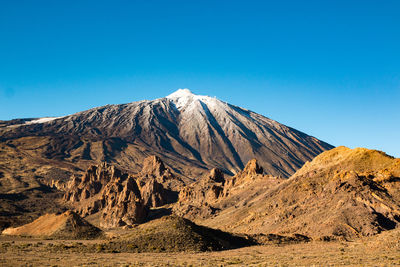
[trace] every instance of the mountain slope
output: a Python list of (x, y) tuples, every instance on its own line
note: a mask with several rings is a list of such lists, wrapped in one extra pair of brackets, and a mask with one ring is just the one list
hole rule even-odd
[[(247, 161), (256, 157), (267, 173), (287, 177), (292, 174), (306, 162), (325, 150), (332, 149), (331, 145), (251, 111), (232, 105), (211, 97), (194, 95), (188, 89), (180, 89), (169, 96), (151, 101), (146, 100), (127, 104), (102, 106), (61, 118), (48, 118), (32, 120), (15, 120), (8, 123), (4, 122), (0, 124), (0, 140), (11, 149), (15, 148), (24, 153), (28, 153), (39, 160), (70, 163), (82, 170), (95, 162), (106, 161), (131, 171), (138, 171), (145, 156), (157, 155), (171, 168), (187, 177), (196, 177), (215, 167), (232, 174), (242, 169)], [(63, 166), (67, 169), (71, 166)]]
[(373, 235), (385, 230), (392, 230), (400, 224), (400, 159), (395, 159), (379, 151), (362, 148), (351, 149), (344, 147), (337, 147), (318, 156), (312, 161), (307, 163), (287, 180), (276, 181), (266, 176), (261, 176), (252, 182), (250, 178), (258, 175), (254, 174), (230, 178), (235, 180), (247, 178), (246, 187), (238, 185), (230, 189), (230, 195), (212, 204), (215, 209), (221, 209), (219, 215), (195, 222), (227, 231), (232, 231), (252, 233), (273, 233), (278, 234), (297, 233), (316, 238), (334, 237), (351, 238)]

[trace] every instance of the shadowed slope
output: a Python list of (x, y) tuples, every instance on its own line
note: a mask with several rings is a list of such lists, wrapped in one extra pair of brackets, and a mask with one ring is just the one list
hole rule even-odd
[(254, 244), (254, 242), (242, 236), (235, 235), (206, 227), (197, 225), (188, 220), (179, 217), (171, 216), (167, 216), (139, 226), (120, 238), (124, 241), (130, 250), (141, 252), (148, 251), (210, 251), (230, 249), (246, 246)]

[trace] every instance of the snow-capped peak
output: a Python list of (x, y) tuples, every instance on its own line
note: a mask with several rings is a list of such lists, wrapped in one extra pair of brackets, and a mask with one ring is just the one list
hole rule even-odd
[(166, 98), (175, 98), (186, 97), (195, 96), (189, 89), (185, 88), (186, 89), (179, 89), (173, 93), (167, 96)]
[(174, 102), (177, 109), (180, 110), (184, 108), (186, 108), (185, 109), (189, 107), (194, 108), (197, 106), (198, 101), (200, 101), (204, 104), (205, 104), (209, 107), (215, 107), (220, 101), (214, 97), (214, 98), (209, 96), (193, 94), (189, 89), (178, 89), (178, 90), (171, 94), (165, 98), (169, 99)]

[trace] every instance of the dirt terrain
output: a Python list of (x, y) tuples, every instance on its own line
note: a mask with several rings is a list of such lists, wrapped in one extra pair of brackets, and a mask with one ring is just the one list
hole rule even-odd
[(0, 237), (0, 266), (28, 266), (50, 266), (309, 266), (313, 265), (324, 266), (336, 266), (340, 265), (353, 266), (389, 266), (400, 265), (399, 232), (390, 231), (377, 236), (358, 240), (354, 242), (326, 242), (318, 241), (306, 243), (280, 245), (276, 244), (265, 246), (254, 246), (216, 252), (176, 252), (162, 253), (158, 252), (146, 253), (112, 253), (102, 251), (101, 246), (98, 246), (98, 251), (94, 252), (77, 251), (72, 249), (81, 244), (88, 246), (97, 246), (97, 240), (78, 240), (72, 241), (31, 239)]

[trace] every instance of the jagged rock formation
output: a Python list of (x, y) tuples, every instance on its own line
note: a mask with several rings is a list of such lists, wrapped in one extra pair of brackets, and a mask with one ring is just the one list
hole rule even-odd
[(99, 165), (90, 167), (82, 178), (74, 177), (67, 186), (64, 196), (64, 200), (68, 203), (74, 206), (76, 211), (83, 216), (87, 216), (101, 211), (101, 217), (100, 226), (107, 228), (136, 224), (143, 222), (146, 218), (148, 213), (148, 209), (152, 207), (158, 207), (176, 201), (178, 193), (170, 189), (166, 189), (160, 182), (164, 182), (168, 185), (175, 185), (181, 183), (180, 179), (172, 174), (159, 158), (151, 156), (145, 159), (144, 167), (141, 173), (137, 175), (133, 175), (123, 172), (114, 166), (103, 163)]
[(194, 218), (207, 217), (213, 214), (217, 211), (212, 205), (216, 200), (222, 196), (224, 188), (225, 180), (224, 175), (221, 170), (217, 169), (212, 169), (209, 175), (204, 176), (199, 180), (190, 185), (185, 187), (180, 191), (179, 195), (179, 199), (178, 203), (174, 207), (174, 213), (180, 216), (193, 219)]
[(145, 206), (150, 207), (159, 207), (172, 202), (176, 200), (176, 192), (171, 191), (164, 188), (163, 185), (154, 180), (149, 180), (148, 182), (143, 184), (144, 185), (140, 187), (141, 194), (144, 201)]
[(199, 220), (203, 219), (214, 218), (219, 211), (223, 210), (236, 205), (242, 199), (254, 195), (254, 191), (259, 192), (279, 183), (284, 180), (272, 176), (263, 174), (263, 169), (255, 159), (249, 161), (244, 170), (233, 177), (225, 179), (222, 170), (214, 169), (206, 176), (194, 183), (182, 189), (179, 195), (179, 200), (173, 209), (174, 213), (180, 216), (194, 220)]
[(30, 223), (19, 227), (6, 229), (1, 233), (4, 235), (30, 236), (35, 237), (47, 237), (63, 239), (92, 239), (101, 236), (102, 232), (101, 230), (87, 222), (74, 212), (68, 211), (60, 215), (54, 214), (47, 214), (42, 216)]
[(184, 181), (176, 175), (172, 173), (170, 169), (166, 167), (160, 158), (156, 156), (152, 156), (145, 158), (141, 172), (137, 176), (136, 174), (137, 179), (143, 199), (146, 205), (150, 207), (158, 207), (169, 203), (176, 202), (178, 195), (179, 190), (183, 187)]
[[(16, 153), (18, 157), (28, 158), (31, 165), (48, 165), (75, 173), (85, 169), (89, 166), (101, 161), (109, 162), (118, 167), (134, 173), (139, 171), (144, 158), (150, 155), (156, 155), (175, 171), (185, 177), (200, 177), (213, 168), (218, 168), (229, 174), (233, 174), (242, 169), (245, 162), (257, 157), (267, 174), (288, 177), (309, 160), (333, 146), (258, 114), (211, 97), (192, 94), (189, 90), (179, 90), (169, 96), (150, 101), (142, 101), (118, 105), (109, 105), (88, 110), (64, 117), (21, 120), (0, 123), (0, 143), (7, 146), (7, 156)], [(16, 172), (26, 173), (11, 165), (4, 165), (5, 174)], [(23, 167), (27, 173), (37, 174), (33, 168)], [(41, 173), (46, 179), (47, 173)]]
[(49, 186), (51, 188), (56, 189), (60, 191), (65, 191), (66, 187), (66, 183), (58, 180), (52, 180), (46, 185)]
[(143, 222), (147, 215), (147, 210), (135, 179), (127, 173), (124, 173), (115, 167), (104, 163), (97, 166), (91, 166), (82, 178), (74, 177), (68, 186), (64, 196), (64, 200), (70, 203), (74, 204), (76, 211), (83, 216), (90, 215), (101, 211), (101, 220), (100, 225), (103, 227), (113, 227), (133, 224)]
[(100, 224), (102, 227), (109, 228), (118, 226), (131, 225), (143, 222), (147, 215), (147, 208), (142, 198), (136, 182), (131, 176), (122, 183), (118, 181), (110, 182), (106, 185), (102, 195), (106, 197), (105, 206), (102, 212), (101, 218), (102, 220)]
[(179, 195), (179, 199), (181, 202), (190, 201), (194, 204), (201, 206), (201, 205), (211, 203), (218, 199), (222, 194), (224, 186), (225, 180), (224, 175), (221, 170), (217, 169), (212, 169), (210, 174), (205, 176), (198, 181), (182, 189)]
[(247, 164), (243, 171), (239, 172), (239, 173), (230, 179), (227, 180), (226, 185), (224, 188), (223, 196), (228, 196), (230, 191), (247, 185), (255, 180), (265, 178), (263, 174), (263, 168), (261, 167), (256, 159), (251, 159)]
[(150, 156), (145, 159), (143, 163), (142, 172), (140, 172), (144, 175), (151, 175), (155, 177), (162, 177), (162, 181), (164, 181), (165, 177), (172, 175), (169, 169), (167, 169), (162, 161), (159, 157), (155, 156)]
[[(290, 178), (251, 197), (244, 197), (235, 205), (222, 210), (216, 217), (201, 221), (206, 225), (232, 231), (255, 233), (274, 233), (278, 234), (297, 233), (317, 238), (344, 238), (348, 239), (371, 235), (397, 227), (400, 221), (400, 159), (395, 159), (382, 152), (360, 148), (354, 149), (340, 147), (323, 153), (312, 161), (306, 164)], [(230, 197), (234, 197), (235, 194), (231, 192)]]

